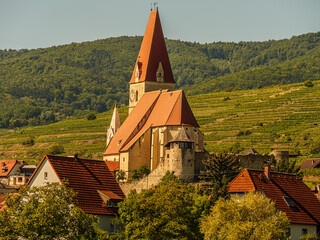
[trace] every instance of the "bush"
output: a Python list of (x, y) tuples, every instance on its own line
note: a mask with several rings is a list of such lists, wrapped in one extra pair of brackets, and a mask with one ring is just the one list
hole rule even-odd
[(316, 142), (312, 143), (309, 149), (309, 153), (312, 154), (316, 154), (320, 153), (320, 142)]
[(311, 82), (313, 81), (308, 80), (304, 82), (304, 86), (308, 87), (312, 87), (315, 85)]
[(248, 130), (244, 130), (246, 131), (240, 131), (235, 135), (238, 136), (246, 136), (252, 134), (252, 131)]
[(49, 154), (55, 154), (53, 155), (57, 154), (60, 154), (64, 152), (65, 152), (65, 150), (63, 146), (61, 145), (53, 145), (53, 146), (49, 148)]
[(87, 120), (95, 120), (96, 118), (96, 117), (95, 113), (90, 113), (86, 115)]
[(34, 138), (30, 138), (22, 142), (23, 145), (33, 146), (35, 143)]

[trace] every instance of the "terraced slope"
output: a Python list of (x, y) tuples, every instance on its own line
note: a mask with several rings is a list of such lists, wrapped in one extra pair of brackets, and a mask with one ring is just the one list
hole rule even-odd
[[(189, 102), (205, 136), (205, 144), (208, 151), (218, 152), (235, 149), (240, 150), (252, 147), (261, 153), (268, 153), (273, 149), (283, 149), (292, 152), (300, 153), (306, 157), (315, 157), (309, 154), (310, 145), (319, 140), (320, 132), (320, 81), (316, 81), (314, 87), (306, 87), (302, 84), (284, 85), (253, 90), (214, 93), (189, 97)], [(107, 127), (110, 121), (112, 111), (97, 115), (97, 120), (88, 121), (84, 118), (75, 118), (44, 126), (18, 129), (9, 131), (4, 129), (0, 130), (0, 159), (20, 159), (37, 162), (47, 153), (50, 147), (57, 143), (63, 145), (66, 151), (64, 155), (78, 153), (83, 157), (101, 159), (105, 144)], [(127, 107), (123, 106), (119, 111), (122, 123), (127, 115)], [(32, 147), (21, 143), (33, 137), (36, 143)]]

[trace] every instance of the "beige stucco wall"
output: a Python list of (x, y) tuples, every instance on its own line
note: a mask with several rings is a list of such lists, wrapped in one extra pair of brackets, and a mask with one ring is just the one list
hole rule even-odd
[(301, 238), (302, 234), (302, 229), (307, 229), (307, 233), (313, 234), (311, 233), (316, 233), (316, 225), (312, 225), (298, 224), (290, 224), (290, 228), (291, 238), (293, 240), (299, 240)]
[[(60, 181), (58, 177), (54, 171), (52, 167), (46, 158), (45, 158), (41, 165), (39, 167), (32, 179), (28, 185), (28, 186), (32, 187), (37, 186), (42, 186), (49, 182), (49, 183), (60, 182)], [(48, 175), (47, 179), (44, 179), (44, 173), (47, 172), (48, 174)]]
[(104, 161), (119, 161), (119, 154), (114, 154), (116, 155), (104, 155), (103, 158)]

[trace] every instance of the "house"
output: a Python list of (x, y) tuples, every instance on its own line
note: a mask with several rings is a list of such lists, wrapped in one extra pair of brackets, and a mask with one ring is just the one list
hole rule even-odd
[(278, 173), (270, 171), (270, 166), (266, 166), (264, 170), (252, 170), (246, 169), (242, 170), (238, 176), (229, 183), (228, 190), (232, 195), (237, 195), (242, 196), (244, 193), (252, 191), (257, 191), (262, 193), (273, 201), (277, 209), (285, 213), (290, 221), (290, 226), (286, 233), (292, 239), (300, 239), (301, 236), (307, 233), (319, 233), (320, 221), (320, 203), (314, 194), (297, 176), (292, 174)]
[[(22, 161), (14, 160), (0, 160), (0, 182), (10, 185), (20, 186), (25, 185), (35, 169), (35, 165), (30, 165), (30, 168), (25, 166), (29, 166), (26, 162)], [(30, 170), (25, 170), (25, 169), (29, 169)]]
[(300, 163), (299, 169), (308, 169), (319, 168), (320, 166), (320, 160), (319, 158), (317, 159), (311, 159), (304, 161), (301, 165)]
[[(201, 164), (199, 158), (204, 151), (203, 144), (203, 135), (189, 105), (183, 90), (174, 91), (175, 87), (175, 82), (172, 72), (163, 34), (158, 9), (150, 12), (151, 13), (130, 82), (129, 99), (129, 114), (127, 118), (114, 134), (107, 146), (102, 158), (107, 161), (114, 161), (119, 162), (119, 170), (124, 171), (129, 178), (131, 174), (131, 171), (138, 168), (143, 165), (147, 165), (150, 169), (149, 182), (153, 179), (153, 184), (148, 184), (151, 188), (168, 170), (173, 171), (180, 177), (190, 181), (194, 180), (196, 174), (200, 172), (199, 165)], [(181, 139), (177, 142), (172, 140), (177, 139), (182, 133), (186, 136), (187, 142)]]
[(46, 155), (41, 161), (28, 183), (28, 187), (42, 186), (47, 183), (62, 182), (64, 179), (68, 181), (68, 186), (78, 193), (76, 197), (79, 206), (85, 213), (97, 215), (100, 219), (100, 228), (112, 234), (115, 232), (115, 226), (112, 222), (118, 211), (117, 204), (125, 198), (124, 194), (104, 161), (81, 159), (76, 156), (72, 157), (67, 157)]

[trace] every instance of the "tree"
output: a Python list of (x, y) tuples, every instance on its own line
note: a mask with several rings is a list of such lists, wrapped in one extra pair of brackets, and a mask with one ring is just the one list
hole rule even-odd
[(27, 239), (31, 240), (40, 239), (101, 239), (105, 234), (97, 228), (98, 218), (93, 215), (85, 214), (76, 204), (75, 198), (76, 194), (72, 189), (66, 187), (65, 184), (55, 183), (49, 183), (40, 187), (27, 188), (20, 190), (19, 194), (15, 195), (10, 195), (6, 197), (6, 208), (0, 212), (0, 239)]
[(309, 87), (313, 87), (314, 85), (312, 81), (308, 80), (304, 82), (304, 86)]
[(88, 114), (87, 113), (86, 118), (88, 120), (95, 120), (96, 118), (96, 117), (95, 113), (92, 112)]
[(201, 231), (204, 235), (205, 240), (213, 239), (218, 240), (253, 240), (257, 239), (274, 240), (284, 239), (284, 230), (289, 226), (289, 221), (284, 212), (277, 211), (273, 202), (262, 195), (263, 194), (250, 192), (243, 197), (242, 198), (236, 197), (226, 200), (220, 198), (212, 208), (210, 214), (204, 218), (201, 223)]
[(165, 239), (203, 239), (199, 227), (200, 218), (207, 209), (208, 203), (208, 197), (204, 195), (200, 195), (193, 186), (178, 179), (171, 176), (164, 179), (155, 189), (143, 190), (141, 193), (131, 192), (125, 200), (119, 204), (119, 215), (118, 222), (122, 227), (115, 237), (115, 239), (156, 239), (160, 240)]
[(144, 177), (144, 176), (148, 176), (150, 173), (151, 172), (148, 166), (147, 165), (143, 165), (141, 166), (137, 169), (133, 169), (131, 173), (131, 176), (133, 180), (138, 180)]
[(65, 152), (65, 150), (63, 146), (64, 145), (57, 144), (59, 145), (54, 145), (50, 147), (48, 152), (50, 153), (48, 154), (55, 154), (53, 155), (57, 154), (60, 154), (64, 152)]
[(236, 155), (229, 154), (223, 153), (218, 154), (210, 154), (208, 158), (203, 159), (203, 163), (206, 169), (203, 173), (205, 177), (202, 177), (206, 180), (207, 184), (203, 185), (206, 191), (211, 197), (211, 202), (213, 203), (221, 197), (226, 198), (228, 197), (228, 193), (227, 186), (232, 179), (239, 173), (240, 169), (240, 164), (239, 160)]

